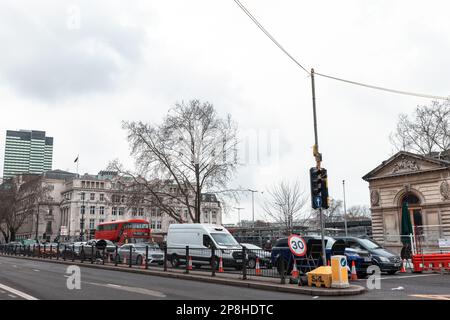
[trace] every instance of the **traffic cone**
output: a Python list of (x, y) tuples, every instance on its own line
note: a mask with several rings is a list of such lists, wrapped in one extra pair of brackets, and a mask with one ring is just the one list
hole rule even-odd
[(217, 272), (222, 273), (224, 272), (223, 266), (223, 262), (222, 257), (220, 257), (219, 264), (219, 271)]
[(193, 257), (189, 256), (188, 261), (188, 268), (186, 269), (191, 270), (192, 270), (192, 258)]
[(255, 271), (256, 275), (261, 275), (261, 271), (260, 266), (259, 259), (257, 256), (256, 261)]
[(355, 262), (353, 259), (352, 263), (351, 272), (351, 278), (352, 282), (354, 280), (358, 280), (357, 274), (356, 271)]
[(294, 260), (293, 269), (291, 273), (291, 277), (295, 279), (297, 279), (299, 275), (299, 272), (297, 268), (296, 260)]
[(402, 266), (400, 272), (401, 273), (406, 273), (405, 266), (405, 260), (404, 258), (402, 262)]

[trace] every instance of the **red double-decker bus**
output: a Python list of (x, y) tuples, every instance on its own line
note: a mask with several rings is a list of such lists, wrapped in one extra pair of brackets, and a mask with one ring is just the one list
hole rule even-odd
[(108, 222), (98, 224), (95, 234), (95, 239), (100, 239), (109, 240), (118, 244), (121, 245), (125, 243), (136, 243), (149, 242), (151, 239), (151, 230), (149, 226), (149, 222), (145, 220), (139, 219), (132, 219), (128, 220)]

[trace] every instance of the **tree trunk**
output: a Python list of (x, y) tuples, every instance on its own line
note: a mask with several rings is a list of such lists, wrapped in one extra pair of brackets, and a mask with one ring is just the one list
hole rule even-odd
[(196, 203), (195, 210), (196, 208), (195, 215), (195, 223), (199, 223), (202, 221), (200, 220), (201, 214), (201, 198), (200, 179), (199, 164), (197, 164), (195, 165), (196, 185)]
[(17, 240), (16, 239), (16, 232), (13, 230), (11, 230), (10, 233), (10, 240), (9, 238), (10, 242)]

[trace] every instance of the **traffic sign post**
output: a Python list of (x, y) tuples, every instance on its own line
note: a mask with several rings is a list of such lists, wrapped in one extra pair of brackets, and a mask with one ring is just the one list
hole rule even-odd
[(307, 249), (307, 245), (305, 240), (301, 237), (297, 235), (290, 235), (288, 239), (288, 245), (290, 250), (293, 255), (298, 257), (302, 257), (306, 255)]

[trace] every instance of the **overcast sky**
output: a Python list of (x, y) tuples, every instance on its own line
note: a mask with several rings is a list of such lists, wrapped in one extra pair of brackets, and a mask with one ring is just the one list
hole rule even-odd
[[(253, 152), (231, 185), (263, 190), (277, 181), (299, 179), (309, 195), (308, 169), (315, 164), (312, 154), (313, 134), (310, 78), (265, 37), (232, 0), (170, 0), (96, 1), (2, 0), (0, 6), (0, 165), (3, 169), (4, 144), (6, 129), (41, 129), (54, 138), (53, 168), (75, 171), (74, 158), (80, 154), (79, 172), (96, 173), (105, 168), (110, 160), (117, 158), (131, 168), (133, 164), (121, 125), (121, 120), (142, 120), (158, 123), (175, 102), (196, 98), (212, 102), (223, 116), (229, 112), (238, 123), (243, 137), (260, 135), (260, 142), (269, 136), (272, 142), (272, 155), (257, 162)], [(360, 1), (241, 0), (247, 7), (287, 50), (309, 69), (371, 84), (444, 96), (450, 95), (450, 29), (448, 1)], [(418, 104), (430, 104), (427, 99), (396, 95), (317, 78), (316, 85), (320, 150), (323, 155), (323, 166), (328, 169), (330, 195), (342, 199), (342, 179), (347, 181), (347, 206), (369, 203), (368, 184), (360, 178), (394, 153), (387, 136), (395, 127), (399, 113), (411, 113)], [(241, 218), (251, 219), (251, 198), (243, 196)], [(236, 216), (226, 216), (224, 222), (234, 221)], [(256, 218), (262, 217), (257, 205)], [(255, 197), (258, 204), (263, 195)]]

